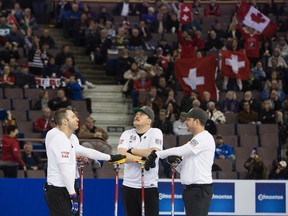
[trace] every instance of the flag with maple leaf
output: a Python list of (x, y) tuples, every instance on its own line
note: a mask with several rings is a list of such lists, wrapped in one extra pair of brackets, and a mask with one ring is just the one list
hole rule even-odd
[(174, 68), (176, 78), (181, 86), (183, 91), (190, 94), (192, 90), (198, 90), (202, 97), (203, 91), (209, 91), (211, 95), (211, 99), (218, 101), (218, 92), (215, 81), (216, 77), (216, 68), (217, 70), (216, 58), (214, 54), (212, 54), (201, 58), (187, 59), (180, 58), (176, 60)]
[(192, 5), (190, 4), (180, 4), (180, 13), (179, 20), (180, 18), (179, 22), (182, 24), (187, 24), (192, 22)]
[(263, 14), (258, 10), (254, 7), (248, 3), (244, 1), (241, 1), (240, 7), (238, 9), (236, 13), (236, 16), (239, 22), (243, 22), (244, 24), (257, 30), (257, 31), (270, 38), (274, 36), (277, 30), (277, 25), (271, 21), (268, 17)]
[(222, 50), (220, 51), (221, 59), (221, 73), (222, 77), (227, 77), (236, 79), (247, 80), (250, 70), (250, 63), (245, 53), (241, 51), (232, 51)]

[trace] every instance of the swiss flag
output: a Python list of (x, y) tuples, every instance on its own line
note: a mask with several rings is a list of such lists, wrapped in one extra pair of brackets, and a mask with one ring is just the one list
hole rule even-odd
[(246, 80), (248, 77), (250, 70), (250, 63), (245, 53), (240, 51), (229, 51), (223, 50), (220, 52), (221, 58), (221, 69), (222, 77), (227, 77), (237, 79)]
[(185, 24), (193, 22), (192, 21), (192, 5), (190, 4), (180, 4), (180, 15), (179, 20), (180, 18), (179, 22), (182, 24)]
[(277, 25), (272, 22), (271, 21), (268, 17), (263, 14), (258, 10), (254, 7), (244, 1), (241, 1), (240, 7), (238, 9), (236, 13), (236, 18), (237, 16), (238, 21), (242, 22), (247, 26), (251, 27), (257, 30), (257, 31), (270, 38), (274, 36), (277, 30)]
[(211, 95), (211, 99), (218, 100), (218, 92), (215, 81), (216, 77), (216, 59), (215, 55), (209, 55), (203, 58), (195, 59), (176, 59), (174, 71), (177, 79), (181, 86), (184, 92), (190, 93), (193, 90), (198, 90), (202, 96), (204, 91), (209, 91)]

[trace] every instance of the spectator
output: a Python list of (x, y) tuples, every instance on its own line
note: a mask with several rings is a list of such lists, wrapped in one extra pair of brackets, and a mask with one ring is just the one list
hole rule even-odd
[(78, 21), (80, 20), (81, 12), (79, 8), (78, 4), (72, 3), (72, 5), (71, 10), (68, 10), (66, 14), (65, 12), (63, 23), (64, 30), (65, 32), (65, 36), (69, 36), (68, 37), (72, 36), (72, 32), (74, 24)]
[(87, 117), (84, 125), (82, 126), (81, 127), (79, 133), (79, 138), (82, 139), (92, 139), (94, 140), (82, 142), (82, 145), (85, 147), (91, 148), (102, 152), (105, 153), (110, 154), (111, 152), (111, 147), (107, 142), (108, 138), (108, 134), (103, 128), (95, 126), (95, 120), (91, 117)]
[(29, 66), (28, 64), (24, 64), (21, 66), (21, 70), (19, 74), (19, 72), (14, 73), (15, 75), (15, 86), (19, 88), (23, 88), (26, 89), (30, 88), (34, 88), (36, 87), (36, 83), (34, 75), (29, 72)]
[(124, 82), (123, 78), (124, 72), (128, 71), (131, 67), (132, 63), (135, 61), (133, 57), (130, 54), (128, 49), (127, 48), (123, 48), (120, 52), (120, 55), (118, 59), (118, 65), (117, 76), (117, 80), (119, 84), (124, 84)]
[(57, 64), (56, 66), (56, 61), (55, 57), (53, 57), (51, 56), (48, 61), (48, 62), (44, 67), (42, 71), (42, 77), (47, 78), (59, 78), (61, 77), (60, 68)]
[(273, 108), (272, 103), (270, 100), (266, 100), (262, 102), (262, 107), (259, 114), (259, 120), (261, 123), (262, 124), (276, 124), (276, 112)]
[(57, 93), (55, 97), (51, 98), (48, 103), (49, 108), (53, 111), (54, 111), (60, 108), (64, 108), (71, 107), (71, 101), (66, 97), (65, 90), (63, 89), (57, 89)]
[(259, 98), (254, 98), (252, 92), (253, 91), (247, 90), (249, 91), (245, 91), (243, 97), (240, 101), (240, 109), (242, 109), (243, 105), (244, 102), (247, 101), (249, 102), (250, 106), (251, 109), (256, 112), (259, 112), (260, 108)]
[(288, 45), (286, 41), (285, 37), (281, 36), (283, 37), (279, 37), (278, 43), (276, 47), (279, 48), (281, 55), (287, 62), (288, 58)]
[(280, 48), (276, 47), (274, 49), (271, 57), (269, 57), (268, 62), (268, 67), (271, 67), (272, 65), (271, 61), (272, 61), (273, 58), (276, 58), (278, 61), (277, 67), (280, 67), (283, 71), (283, 69), (287, 69), (288, 67), (285, 60), (281, 55), (281, 51)]
[(153, 123), (153, 128), (159, 128), (162, 132), (164, 134), (173, 134), (173, 124), (167, 117), (167, 111), (165, 109), (161, 109), (159, 112), (159, 119), (155, 120)]
[(250, 27), (246, 27), (245, 30), (238, 24), (237, 23), (237, 27), (241, 33), (244, 39), (244, 48), (246, 52), (246, 54), (249, 60), (250, 60), (251, 66), (255, 66), (260, 57), (260, 50), (259, 43), (263, 37), (263, 35), (262, 34), (258, 34), (256, 30)]
[(205, 48), (207, 52), (211, 52), (219, 50), (223, 47), (223, 44), (220, 38), (214, 30), (211, 30), (209, 33), (205, 46)]
[(3, 88), (13, 88), (15, 83), (15, 78), (10, 72), (10, 66), (8, 65), (4, 65), (3, 72), (0, 76), (0, 87)]
[(139, 72), (139, 79), (138, 79), (133, 82), (133, 87), (131, 95), (133, 107), (137, 107), (138, 105), (139, 93), (142, 92), (148, 92), (150, 90), (151, 86), (151, 80), (147, 78), (147, 72), (143, 70), (142, 70), (140, 71)]
[(26, 170), (26, 165), (22, 159), (21, 156), (20, 148), (19, 143), (16, 138), (17, 135), (19, 131), (16, 125), (8, 125), (6, 129), (6, 134), (3, 135), (2, 146), (2, 161), (9, 162), (13, 162), (17, 164), (16, 166), (8, 166), (4, 168), (4, 174), (6, 177), (15, 178), (17, 177), (18, 166), (23, 169)]
[(264, 88), (262, 92), (260, 94), (260, 98), (263, 102), (265, 99), (269, 99), (271, 95), (272, 91), (274, 91), (276, 92), (277, 100), (279, 100), (279, 102), (283, 102), (285, 100), (286, 96), (286, 95), (282, 88), (280, 88), (281, 83), (280, 85), (277, 81), (278, 80), (272, 80), (271, 83), (271, 87)]
[[(23, 35), (22, 34), (17, 27), (18, 26), (12, 25), (10, 29), (11, 29), (9, 34), (6, 35), (6, 39), (11, 43), (16, 45), (20, 47), (24, 47), (25, 42), (24, 39)], [(6, 28), (2, 26), (1, 28)]]
[(274, 1), (275, 0), (267, 0), (267, 1), (264, 5), (262, 10), (260, 11), (264, 12), (262, 13), (269, 17), (270, 16), (278, 16), (278, 12), (277, 5)]
[(83, 75), (78, 69), (74, 64), (73, 66), (73, 58), (71, 57), (67, 57), (64, 64), (60, 67), (61, 76), (66, 77), (64, 78), (68, 78), (73, 75), (74, 75), (77, 80), (78, 81), (80, 82), (82, 87), (85, 88), (95, 88), (95, 85), (92, 83), (86, 80), (86, 79)]
[(113, 12), (113, 14), (117, 16), (128, 17), (128, 16), (133, 14), (134, 13), (134, 9), (133, 4), (128, 1), (130, 0), (123, 0), (123, 1), (118, 3), (114, 9)]
[(172, 122), (177, 121), (175, 120), (179, 119), (180, 111), (180, 109), (177, 103), (172, 102), (168, 102), (168, 103), (164, 108), (166, 109), (167, 115), (167, 119), (168, 119)]
[(48, 29), (44, 29), (43, 32), (43, 33), (40, 37), (40, 46), (45, 45), (43, 44), (48, 44), (48, 49), (51, 49), (56, 48), (55, 42), (53, 38), (50, 35), (50, 33)]
[(38, 117), (36, 120), (33, 124), (33, 131), (35, 132), (39, 132), (43, 138), (45, 137), (47, 132), (52, 128), (51, 125), (51, 118), (52, 120), (51, 109), (48, 107), (46, 107), (42, 109), (42, 116)]
[(10, 43), (8, 40), (5, 44), (4, 48), (6, 49), (0, 51), (0, 59), (6, 63), (6, 64), (10, 63), (10, 59), (13, 58), (17, 60), (20, 58), (18, 50), (18, 47), (16, 42), (12, 43), (14, 42)]
[(266, 72), (264, 70), (262, 61), (257, 61), (256, 66), (251, 69), (251, 71), (253, 75), (254, 79), (253, 80), (253, 88), (254, 88), (259, 91), (263, 90), (262, 89), (262, 83), (266, 78)]
[(216, 106), (216, 102), (212, 100), (211, 101), (211, 96), (210, 92), (206, 91), (203, 91), (203, 97), (200, 102), (201, 102), (201, 107), (200, 105), (201, 109), (203, 109), (205, 111), (207, 110), (207, 106), (208, 102), (212, 101), (213, 102), (214, 102)]
[(112, 41), (108, 36), (108, 30), (106, 29), (102, 29), (100, 32), (100, 37), (97, 38), (96, 43), (96, 47), (94, 51), (94, 58), (92, 52), (92, 60), (94, 59), (95, 64), (100, 65), (105, 65), (107, 60), (108, 54), (108, 49), (111, 49), (112, 45)]
[(246, 179), (253, 179), (257, 180), (262, 179), (266, 179), (266, 167), (261, 157), (257, 155), (254, 149), (253, 149), (252, 153), (251, 153), (249, 158), (245, 161), (244, 166), (247, 170)]
[(28, 170), (39, 170), (44, 168), (44, 165), (42, 161), (41, 160), (40, 156), (34, 153), (33, 150), (33, 146), (31, 142), (26, 142), (23, 147), (24, 151), (22, 154), (22, 158), (24, 162), (25, 163)]
[(225, 143), (222, 136), (221, 135), (217, 135), (216, 137), (216, 141), (215, 158), (218, 159), (231, 159), (232, 161), (234, 171), (235, 169), (235, 162), (236, 158), (234, 154), (234, 148), (228, 144)]
[(90, 55), (90, 59), (93, 63), (94, 61), (93, 57), (96, 47), (96, 41), (99, 36), (100, 38), (100, 29), (97, 22), (94, 20), (90, 20), (89, 23), (89, 25), (85, 32), (85, 52)]
[(79, 101), (84, 100), (86, 103), (87, 110), (91, 115), (92, 111), (92, 103), (90, 98), (83, 98), (81, 86), (80, 85), (76, 79), (77, 78), (73, 75), (66, 80), (67, 91), (68, 90), (70, 92), (72, 97), (70, 98), (73, 100)]
[(283, 160), (282, 159), (279, 163), (273, 166), (268, 176), (268, 179), (288, 179), (288, 175), (287, 162)]
[(119, 27), (117, 31), (116, 35), (112, 40), (112, 46), (117, 48), (118, 49), (124, 49), (122, 50), (126, 49), (128, 50), (129, 49), (125, 48), (129, 43), (128, 35), (124, 28), (123, 27)]
[(178, 31), (178, 38), (179, 44), (181, 48), (180, 54), (180, 58), (194, 58), (195, 56), (195, 44), (193, 40), (193, 34), (192, 32), (184, 31)]
[(260, 122), (258, 120), (258, 113), (257, 113), (250, 108), (250, 103), (247, 101), (246, 100), (243, 104), (243, 110), (242, 110), (239, 112), (237, 117), (239, 125), (240, 124), (259, 124)]
[(74, 65), (76, 64), (75, 60), (74, 55), (70, 50), (70, 46), (68, 44), (64, 44), (62, 47), (61, 52), (56, 55), (56, 65), (60, 66), (64, 64), (65, 64), (66, 59), (67, 57), (71, 57), (72, 59), (72, 64)]
[(155, 27), (155, 23), (157, 22), (157, 17), (155, 12), (155, 8), (151, 6), (149, 8), (148, 6), (147, 13), (143, 13), (141, 16), (141, 20), (143, 20), (146, 24), (147, 25), (149, 30), (153, 31), (154, 30), (153, 27)]
[(28, 54), (28, 59), (30, 71), (33, 75), (41, 76), (42, 71), (44, 67), (44, 65), (48, 63), (48, 58), (49, 60), (50, 54), (46, 51), (48, 50), (46, 46), (47, 45), (45, 45), (41, 47), (40, 42), (40, 37), (37, 35), (32, 36), (32, 30), (30, 27), (27, 31), (27, 35), (25, 38), (26, 45), (28, 48), (29, 49)]
[(138, 80), (140, 77), (140, 71), (142, 71), (142, 69), (139, 69), (139, 68), (136, 62), (133, 61), (131, 64), (131, 66), (128, 70), (124, 72), (123, 76), (125, 83), (123, 87), (123, 93), (131, 93), (132, 89), (133, 89), (134, 81)]
[(199, 92), (196, 90), (192, 90), (190, 94), (188, 94), (184, 95), (181, 101), (181, 111), (186, 112), (188, 112), (193, 106), (193, 102), (194, 100), (199, 98)]
[(221, 10), (220, 6), (216, 3), (216, 0), (210, 0), (210, 2), (205, 9), (205, 16), (221, 16)]
[[(160, 110), (163, 106), (162, 98), (157, 95), (157, 88), (153, 86), (150, 89), (149, 94), (143, 100), (143, 104), (140, 104), (141, 108), (143, 106), (147, 106), (152, 108), (154, 112), (155, 113), (159, 113)], [(156, 120), (158, 117), (156, 114), (155, 116)]]
[(220, 111), (224, 113), (230, 112), (234, 113), (238, 113), (239, 111), (239, 102), (236, 97), (236, 92), (231, 90), (226, 93), (225, 98), (221, 103), (220, 101)]
[(35, 18), (32, 14), (31, 16), (31, 9), (29, 8), (25, 8), (27, 9), (24, 9), (23, 17), (20, 21), (20, 28), (24, 30), (28, 30), (26, 29), (30, 28), (34, 30), (38, 29), (38, 26)]
[(39, 90), (39, 99), (36, 101), (35, 102), (32, 107), (32, 110), (42, 110), (44, 108), (48, 107), (49, 98), (49, 94), (47, 90)]
[(132, 28), (130, 32), (129, 42), (128, 47), (129, 45), (130, 49), (134, 49), (139, 48), (143, 49), (145, 48), (145, 44), (143, 35), (141, 35), (139, 30), (136, 28)]
[(189, 131), (185, 122), (186, 118), (185, 116), (185, 112), (181, 112), (180, 115), (179, 119), (174, 122), (173, 123), (173, 133), (178, 136), (183, 135), (192, 135), (190, 131)]
[(212, 120), (215, 124), (224, 124), (226, 122), (226, 118), (224, 114), (219, 110), (218, 111), (214, 102), (211, 101), (207, 103), (207, 111), (208, 119)]
[(82, 13), (80, 17), (80, 20), (77, 20), (74, 24), (72, 32), (73, 41), (75, 45), (81, 46), (85, 45), (85, 33), (88, 26), (88, 17), (86, 13)]

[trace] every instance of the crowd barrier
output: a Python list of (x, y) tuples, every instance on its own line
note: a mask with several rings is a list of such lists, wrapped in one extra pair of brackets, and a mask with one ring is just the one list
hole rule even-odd
[[(209, 215), (227, 215), (248, 216), (256, 215), (267, 216), (271, 215), (275, 216), (288, 215), (287, 211), (288, 203), (286, 195), (288, 187), (287, 181), (272, 181), (263, 180), (259, 181), (247, 180), (216, 180), (213, 184), (213, 197), (210, 209)], [(46, 179), (0, 179), (0, 193), (1, 215), (17, 216), (20, 215), (39, 216), (37, 215), (46, 216), (50, 215), (45, 201), (43, 186)], [(115, 179), (84, 179), (84, 216), (101, 215), (110, 216), (114, 215), (115, 183)], [(161, 179), (159, 183), (160, 215), (171, 215), (171, 180), (165, 179)], [(175, 215), (185, 215), (182, 198), (183, 187), (177, 179), (175, 185)], [(118, 215), (124, 216), (120, 192), (119, 200)], [(120, 185), (123, 183), (120, 180)]]

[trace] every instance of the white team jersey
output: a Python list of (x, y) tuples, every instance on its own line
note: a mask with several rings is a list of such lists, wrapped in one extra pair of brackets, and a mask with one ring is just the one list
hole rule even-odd
[(209, 184), (213, 182), (212, 175), (212, 166), (214, 161), (215, 147), (215, 142), (213, 136), (206, 130), (193, 137), (191, 141), (187, 142), (184, 146), (172, 148), (156, 153), (161, 158), (166, 158), (171, 155), (176, 155), (184, 157), (182, 161), (176, 169), (180, 174), (181, 183), (185, 185), (194, 184)]
[(69, 170), (66, 171), (71, 173), (71, 177), (76, 178), (77, 171), (76, 170), (76, 157), (75, 150), (79, 144), (79, 140), (73, 133), (69, 139), (67, 137), (63, 132), (56, 128), (52, 128), (47, 134), (45, 140), (46, 149), (48, 161), (47, 180), (48, 184), (51, 185), (61, 187), (65, 187), (61, 173), (58, 164), (65, 163), (69, 164)]
[[(156, 148), (162, 150), (163, 146), (163, 135), (161, 130), (157, 128), (150, 128), (147, 132), (140, 137), (137, 133), (135, 129), (128, 130), (122, 133), (119, 143), (118, 148), (130, 149), (131, 148), (143, 149)], [(141, 168), (140, 164), (136, 163), (125, 163), (124, 168), (124, 172), (123, 185), (134, 188), (141, 188)], [(158, 163), (158, 158), (156, 161), (156, 167), (149, 170), (148, 172), (144, 170), (144, 184), (145, 188), (158, 187), (158, 170), (159, 168)]]
[(215, 147), (215, 142), (213, 136), (207, 131), (203, 131), (192, 138), (192, 140), (185, 144), (190, 150), (190, 154), (183, 156), (183, 160), (181, 164), (181, 174), (180, 172), (181, 183), (186, 185), (193, 184), (209, 184), (213, 182), (212, 175), (212, 166), (214, 161)]

